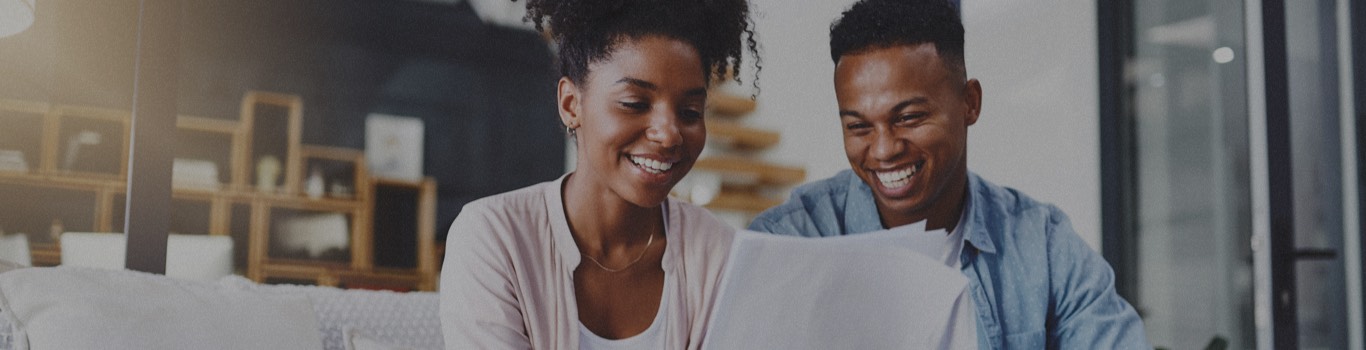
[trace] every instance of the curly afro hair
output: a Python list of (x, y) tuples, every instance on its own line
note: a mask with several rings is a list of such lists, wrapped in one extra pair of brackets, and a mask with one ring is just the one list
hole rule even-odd
[(902, 45), (934, 44), (941, 59), (952, 69), (964, 73), (964, 29), (958, 10), (955, 5), (946, 0), (864, 0), (856, 3), (847, 10), (830, 27), (830, 48), (832, 60), (837, 64), (844, 55), (861, 53), (870, 50)]
[(707, 73), (704, 79), (709, 82), (732, 76), (738, 83), (744, 48), (748, 49), (756, 61), (755, 84), (757, 88), (758, 52), (747, 0), (527, 0), (527, 14), (525, 19), (533, 22), (538, 30), (549, 33), (558, 45), (558, 63), (561, 74), (576, 83), (582, 83), (587, 76), (589, 64), (609, 58), (618, 44), (625, 40), (652, 35), (658, 35), (686, 42), (698, 51), (702, 66)]

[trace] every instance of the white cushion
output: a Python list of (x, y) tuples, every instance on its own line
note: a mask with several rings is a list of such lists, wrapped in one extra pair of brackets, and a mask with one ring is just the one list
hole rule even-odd
[[(233, 242), (230, 236), (169, 234), (168, 238), (166, 276), (205, 281), (215, 281), (223, 277), (233, 274)], [(94, 233), (68, 232), (61, 235), (61, 247), (62, 265), (89, 267), (120, 270), (124, 268), (126, 251), (126, 235), (119, 233)]]
[(8, 311), (15, 328), (15, 349), (322, 349), (318, 325), (311, 304), (305, 296), (259, 293), (221, 286), (213, 283), (167, 278), (163, 276), (124, 270), (117, 271), (64, 266), (51, 268), (31, 268), (14, 270), (0, 275), (0, 307)]
[(32, 265), (29, 243), (26, 235), (22, 234), (11, 234), (7, 235), (0, 235), (0, 260), (5, 260), (22, 265), (27, 266)]

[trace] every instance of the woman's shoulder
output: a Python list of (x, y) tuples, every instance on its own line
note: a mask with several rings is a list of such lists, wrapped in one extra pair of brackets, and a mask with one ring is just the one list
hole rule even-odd
[(544, 193), (553, 182), (546, 182), (476, 200), (464, 205), (452, 224), (448, 240), (472, 238), (468, 236), (478, 236), (485, 239), (495, 236), (513, 235), (517, 232), (541, 224), (547, 216), (547, 200)]
[(678, 219), (679, 237), (684, 243), (685, 248), (691, 247), (706, 250), (728, 250), (737, 228), (724, 222), (707, 209), (685, 201), (669, 198), (667, 202), (671, 209), (671, 215), (677, 217), (672, 219)]

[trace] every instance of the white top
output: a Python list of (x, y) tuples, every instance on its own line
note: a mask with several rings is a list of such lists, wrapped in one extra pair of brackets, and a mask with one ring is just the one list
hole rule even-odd
[(934, 230), (919, 232), (913, 228), (917, 223), (909, 224), (892, 228), (888, 231), (907, 231), (909, 239), (914, 242), (910, 245), (923, 255), (942, 262), (947, 266), (956, 269), (961, 269), (962, 263), (961, 254), (965, 239), (962, 229), (967, 221), (969, 203), (965, 200), (963, 212), (958, 223), (952, 231), (946, 234), (941, 230)]
[[(568, 226), (561, 193), (564, 176), (557, 180), (478, 200), (466, 205), (451, 227), (440, 282), (440, 312), (447, 349), (574, 349), (580, 345), (579, 320), (572, 273), (583, 259)], [(700, 207), (670, 198), (663, 204), (666, 211), (666, 246), (660, 267), (675, 283), (667, 287), (673, 296), (661, 302), (661, 312), (666, 320), (660, 325), (665, 349), (695, 349), (700, 347), (735, 230)]]
[(673, 278), (669, 274), (665, 274), (660, 303), (656, 316), (649, 327), (641, 333), (627, 338), (613, 340), (604, 338), (594, 333), (581, 323), (579, 323), (580, 345), (580, 350), (617, 350), (640, 349), (660, 349), (667, 348), (663, 331), (663, 324), (668, 322), (663, 307), (677, 290), (672, 288)]

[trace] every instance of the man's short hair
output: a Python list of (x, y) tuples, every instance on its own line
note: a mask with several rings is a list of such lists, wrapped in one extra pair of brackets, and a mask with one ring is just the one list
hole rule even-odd
[(964, 72), (964, 28), (956, 6), (946, 0), (863, 0), (854, 4), (831, 25), (830, 36), (831, 59), (836, 63), (845, 55), (902, 45), (915, 45), (932, 43), (943, 61), (951, 68)]

